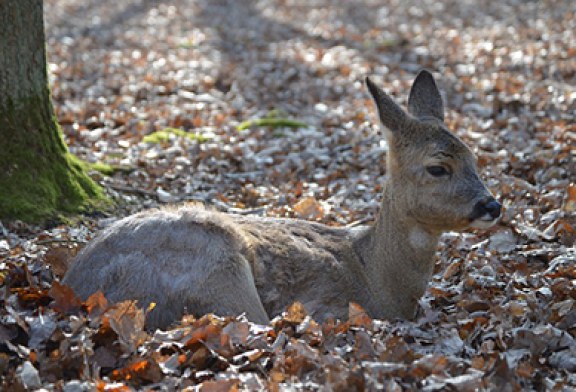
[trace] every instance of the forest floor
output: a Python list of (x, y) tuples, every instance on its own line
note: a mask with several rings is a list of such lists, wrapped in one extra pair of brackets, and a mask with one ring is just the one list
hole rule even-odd
[[(576, 387), (576, 11), (575, 1), (435, 1), (175, 0), (169, 1), (45, 0), (45, 13), (49, 69), (55, 109), (71, 151), (89, 162), (106, 164), (110, 174), (91, 173), (121, 206), (112, 213), (87, 215), (78, 223), (42, 228), (18, 222), (0, 222), (0, 280), (3, 305), (0, 309), (0, 369), (3, 390), (45, 389), (70, 391), (91, 390), (288, 390), (499, 390), (569, 390)], [(367, 74), (404, 106), (412, 80), (422, 66), (433, 71), (447, 101), (446, 124), (476, 152), (482, 176), (505, 209), (500, 223), (490, 230), (445, 234), (439, 244), (435, 273), (414, 321), (368, 319), (351, 306), (352, 317), (346, 322), (317, 324), (296, 304), (267, 326), (257, 326), (241, 318), (188, 318), (168, 331), (143, 331), (143, 311), (126, 302), (112, 308), (98, 295), (83, 304), (58, 282), (73, 254), (102, 228), (132, 212), (172, 203), (200, 201), (220, 210), (315, 220), (331, 225), (371, 222), (377, 212), (387, 149), (363, 81)], [(269, 119), (276, 126), (259, 126), (257, 119)], [(306, 124), (290, 128), (290, 119)]]

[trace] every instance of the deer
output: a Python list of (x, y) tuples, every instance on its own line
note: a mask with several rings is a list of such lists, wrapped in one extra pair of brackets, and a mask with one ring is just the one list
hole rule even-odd
[(470, 228), (484, 229), (496, 224), (502, 208), (479, 177), (475, 154), (444, 124), (444, 103), (433, 76), (428, 70), (421, 70), (413, 82), (408, 98), (408, 112), (403, 109), (367, 76), (366, 84), (374, 102), (389, 147), (386, 159), (386, 178), (383, 184), (379, 211), (372, 225), (334, 227), (306, 220), (225, 213), (197, 205), (163, 208), (141, 212), (117, 221), (102, 231), (78, 254), (62, 280), (83, 300), (100, 290), (111, 303), (135, 299), (142, 308), (155, 304), (146, 319), (146, 328), (167, 328), (187, 314), (198, 316), (211, 313), (223, 316), (244, 316), (254, 323), (267, 324), (294, 302), (300, 302), (312, 318), (321, 322), (330, 318), (346, 320), (351, 301), (361, 306), (370, 317), (380, 319), (412, 319), (433, 273), (435, 252), (442, 233)]

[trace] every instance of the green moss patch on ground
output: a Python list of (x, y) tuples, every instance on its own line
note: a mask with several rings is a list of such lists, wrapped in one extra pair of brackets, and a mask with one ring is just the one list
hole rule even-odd
[(197, 133), (188, 132), (184, 130), (176, 128), (166, 128), (162, 130), (154, 132), (144, 137), (142, 141), (149, 143), (156, 143), (168, 142), (173, 136), (180, 137), (199, 142), (204, 142), (211, 139), (210, 137)]
[(106, 176), (111, 176), (118, 172), (128, 173), (134, 170), (134, 168), (129, 166), (123, 165), (112, 165), (104, 163), (99, 161), (93, 163), (84, 161), (80, 161), (83, 166), (85, 171), (89, 173), (92, 172), (97, 172), (102, 174)]
[(237, 130), (241, 131), (253, 127), (287, 128), (308, 128), (309, 125), (301, 121), (294, 119), (286, 117), (286, 114), (278, 110), (271, 110), (265, 117), (248, 120), (241, 123), (237, 126)]

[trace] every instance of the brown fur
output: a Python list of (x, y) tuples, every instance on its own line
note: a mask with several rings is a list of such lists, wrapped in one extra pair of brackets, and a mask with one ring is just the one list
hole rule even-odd
[[(446, 129), (443, 123), (443, 104), (431, 74), (423, 70), (414, 82), (409, 101), (410, 114), (406, 113), (368, 79), (367, 84), (373, 96), (390, 145), (388, 160), (388, 179), (384, 185), (382, 205), (377, 221), (372, 227), (336, 228), (300, 220), (265, 218), (225, 214), (197, 207), (157, 210), (137, 214), (121, 220), (105, 230), (81, 252), (63, 280), (84, 298), (101, 289), (111, 302), (136, 298), (143, 307), (154, 301), (158, 306), (148, 315), (147, 327), (166, 327), (187, 312), (199, 315), (210, 312), (226, 315), (245, 313), (253, 321), (265, 323), (294, 301), (300, 301), (314, 317), (321, 320), (329, 317), (346, 318), (350, 301), (360, 303), (374, 318), (411, 318), (433, 272), (433, 257), (439, 236), (443, 231), (475, 226), (486, 227), (494, 223), (497, 217), (477, 212), (491, 195), (477, 175), (474, 156), (465, 144)], [(449, 168), (450, 176), (433, 176), (428, 172), (430, 165)]]

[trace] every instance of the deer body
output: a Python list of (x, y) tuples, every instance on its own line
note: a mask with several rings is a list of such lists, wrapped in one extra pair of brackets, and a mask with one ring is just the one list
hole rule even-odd
[(380, 213), (373, 227), (335, 228), (316, 223), (293, 219), (264, 218), (220, 213), (199, 207), (185, 207), (144, 212), (122, 219), (106, 229), (80, 253), (63, 280), (83, 299), (100, 289), (112, 303), (135, 298), (143, 307), (154, 301), (157, 307), (148, 314), (147, 327), (166, 327), (186, 313), (199, 315), (211, 312), (223, 315), (246, 314), (251, 321), (266, 323), (292, 302), (300, 301), (315, 319), (322, 320), (328, 317), (347, 318), (349, 302), (359, 303), (374, 318), (411, 318), (432, 274), (434, 263), (433, 256), (442, 231), (493, 225), (500, 214), (500, 207), (477, 176), (473, 153), (444, 127), (442, 101), (431, 74), (422, 70), (413, 84), (409, 102), (410, 115), (406, 113), (368, 79), (367, 83), (386, 131), (390, 149), (387, 164), (389, 178), (385, 182)]

